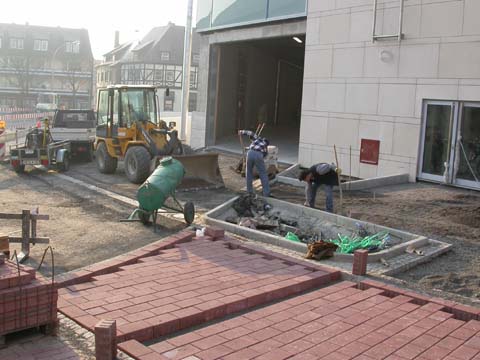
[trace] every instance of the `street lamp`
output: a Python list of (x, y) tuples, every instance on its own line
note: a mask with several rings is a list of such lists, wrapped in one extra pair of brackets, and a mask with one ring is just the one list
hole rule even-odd
[[(56, 104), (57, 100), (54, 92), (53, 91), (54, 79), (55, 67), (54, 69), (55, 58), (59, 50), (65, 47), (67, 42), (63, 42), (61, 45), (56, 48), (52, 55), (51, 64), (51, 71), (50, 88), (52, 96), (53, 97), (54, 97), (51, 102)], [(71, 42), (72, 50), (73, 51), (74, 46), (80, 46), (80, 41), (76, 40), (78, 41), (75, 41)]]
[(187, 20), (185, 28), (184, 47), (183, 65), (182, 78), (182, 94), (181, 113), (181, 117), (180, 140), (186, 140), (186, 125), (188, 113), (190, 82), (191, 54), (192, 48), (191, 44), (192, 36), (192, 22), (193, 0), (188, 0), (187, 13)]

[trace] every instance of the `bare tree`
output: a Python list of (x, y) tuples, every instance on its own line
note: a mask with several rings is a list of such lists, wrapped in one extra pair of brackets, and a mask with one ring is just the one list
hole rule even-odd
[(79, 75), (82, 71), (81, 62), (76, 60), (73, 60), (66, 63), (67, 79), (68, 84), (72, 94), (73, 109), (77, 107), (77, 94), (80, 89), (87, 84), (88, 84), (89, 80), (83, 78)]
[(17, 104), (20, 107), (24, 107), (27, 98), (29, 94), (30, 86), (30, 57), (16, 56), (10, 56), (1, 59), (2, 63), (2, 67), (10, 71), (11, 75), (9, 78), (12, 85), (19, 89), (21, 95)]

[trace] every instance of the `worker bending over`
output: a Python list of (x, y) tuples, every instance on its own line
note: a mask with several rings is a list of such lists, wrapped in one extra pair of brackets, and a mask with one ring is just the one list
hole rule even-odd
[(315, 209), (315, 201), (318, 189), (322, 184), (324, 185), (326, 200), (326, 211), (333, 213), (333, 186), (339, 185), (338, 178), (341, 170), (333, 164), (323, 163), (312, 165), (309, 169), (302, 170), (299, 175), (298, 180), (307, 182), (306, 183), (305, 191), (306, 201), (304, 205)]
[(261, 181), (263, 196), (268, 197), (270, 194), (269, 181), (265, 165), (264, 158), (268, 153), (268, 149), (269, 141), (265, 138), (260, 137), (252, 131), (246, 130), (239, 130), (237, 134), (250, 136), (251, 142), (246, 158), (246, 173), (247, 191), (250, 193), (254, 193), (253, 188), (253, 168), (256, 168)]

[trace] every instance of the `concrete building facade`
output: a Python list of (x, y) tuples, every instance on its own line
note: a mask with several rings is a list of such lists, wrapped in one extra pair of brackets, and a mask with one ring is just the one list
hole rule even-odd
[(479, 188), (480, 168), (480, 23), (477, 18), (480, 11), (480, 1), (474, 0), (309, 0), (304, 15), (298, 14), (287, 19), (264, 20), (226, 29), (212, 26), (206, 31), (201, 32), (201, 57), (199, 81), (200, 93), (199, 112), (194, 113), (191, 137), (193, 145), (212, 145), (216, 143), (215, 133), (219, 127), (215, 123), (223, 120), (219, 114), (221, 107), (213, 101), (215, 92), (212, 82), (215, 78), (214, 58), (219, 56), (215, 44), (305, 35), (300, 127), (297, 142), (299, 164), (306, 166), (319, 162), (335, 162), (334, 147), (337, 151), (340, 165), (345, 173), (362, 179), (408, 172), (411, 181), (419, 179), (452, 184), (472, 188)]

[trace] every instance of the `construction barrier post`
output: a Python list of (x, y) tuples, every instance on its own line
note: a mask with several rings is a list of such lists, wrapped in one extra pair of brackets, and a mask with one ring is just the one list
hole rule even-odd
[(2, 138), (2, 136), (5, 132), (6, 125), (5, 121), (0, 121), (0, 157), (0, 161), (3, 160), (6, 155), (6, 148), (4, 140), (1, 140)]

